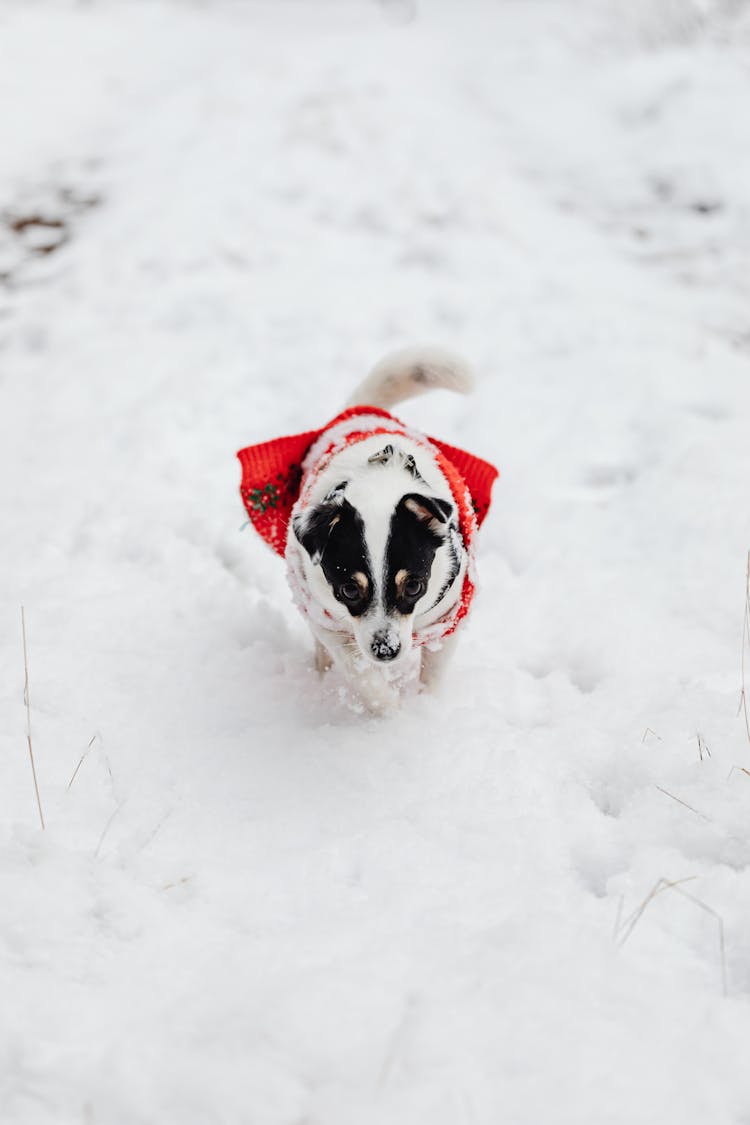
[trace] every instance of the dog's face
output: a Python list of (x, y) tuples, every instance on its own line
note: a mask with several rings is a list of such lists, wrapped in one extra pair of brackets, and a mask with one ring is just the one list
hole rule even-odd
[(434, 494), (417, 468), (413, 457), (390, 447), (367, 458), (306, 512), (295, 517), (292, 529), (311, 560), (313, 593), (344, 630), (352, 633), (363, 656), (378, 664), (400, 662), (410, 650), (415, 620), (437, 609), (458, 576), (461, 565), (461, 546), (455, 523), (455, 507), (452, 501)]

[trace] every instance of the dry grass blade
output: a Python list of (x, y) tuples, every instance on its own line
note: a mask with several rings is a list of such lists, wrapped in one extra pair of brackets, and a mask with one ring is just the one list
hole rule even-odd
[(387, 1084), (412, 1027), (416, 1016), (418, 1005), (418, 999), (416, 995), (411, 994), (406, 997), (403, 1012), (391, 1035), (388, 1047), (381, 1068), (377, 1083), (378, 1089), (383, 1089)]
[(31, 731), (29, 676), (25, 616), (25, 610), (21, 605), (21, 616), (23, 652), (25, 680), (24, 687), (24, 701), (26, 710), (27, 730), (27, 741), (36, 798), (42, 831), (45, 830), (45, 826), (35, 765), (33, 750)]
[(733, 765), (730, 770), (727, 776), (727, 781), (730, 778), (735, 770), (744, 774), (750, 778), (750, 770), (744, 767), (736, 765)]
[(75, 769), (71, 777), (66, 790), (70, 790), (71, 787), (79, 771), (81, 766), (88, 755), (98, 735), (94, 734), (90, 740)]
[(722, 989), (723, 995), (727, 996), (727, 979), (725, 949), (725, 939), (723, 918), (716, 911), (703, 901), (679, 887), (674, 886), (675, 891), (713, 917), (717, 921), (722, 978)]
[(745, 669), (746, 651), (750, 646), (750, 551), (748, 551), (746, 573), (745, 604), (744, 608), (741, 653), (741, 683), (740, 710), (743, 711), (747, 737), (750, 742), (750, 715), (748, 710)]
[(624, 906), (624, 895), (620, 895), (618, 899), (618, 903), (616, 916), (612, 934), (613, 941), (616, 941), (620, 930), (623, 910)]
[(645, 743), (648, 735), (651, 735), (657, 739), (657, 740), (662, 741), (662, 739), (652, 728), (648, 727), (644, 731), (641, 742)]
[(94, 852), (94, 858), (98, 857), (100, 851), (105, 838), (114, 820), (123, 807), (122, 805), (118, 805), (113, 812), (106, 823)]
[(699, 732), (696, 735), (698, 747), (699, 757), (702, 762), (704, 758), (704, 754), (709, 758), (711, 757), (711, 753), (707, 743)]
[(656, 882), (651, 890), (634, 912), (625, 919), (622, 925), (624, 933), (617, 941), (620, 946), (624, 945), (649, 904), (654, 898), (665, 890), (670, 889), (683, 883), (693, 880), (697, 876), (691, 876), (671, 882), (662, 877)]
[(170, 809), (158, 822), (155, 827), (148, 836), (143, 844), (138, 849), (139, 854), (145, 850), (151, 843), (164, 825), (172, 815), (175, 809)]
[[(724, 923), (721, 915), (706, 903), (695, 896), (684, 890), (683, 884), (693, 880), (697, 877), (690, 876), (679, 880), (671, 881), (661, 878), (656, 882), (651, 890), (636, 909), (623, 923), (624, 932), (618, 941), (619, 946), (623, 946), (648, 906), (658, 895), (667, 890), (672, 890), (697, 906), (716, 920), (717, 924), (722, 984), (722, 992), (725, 997), (728, 991), (727, 978)], [(622, 908), (618, 907), (618, 918)]]
[(656, 785), (655, 788), (659, 791), (687, 809), (705, 821), (711, 824), (711, 818), (702, 813), (686, 802), (679, 798), (660, 786)]

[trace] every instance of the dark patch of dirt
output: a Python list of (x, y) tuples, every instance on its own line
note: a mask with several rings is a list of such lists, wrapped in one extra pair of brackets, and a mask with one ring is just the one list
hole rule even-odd
[(12, 284), (28, 262), (54, 254), (71, 240), (76, 220), (81, 214), (99, 205), (102, 197), (95, 193), (87, 193), (69, 185), (59, 185), (29, 193), (29, 199), (22, 204), (12, 205), (0, 213), (0, 283)]

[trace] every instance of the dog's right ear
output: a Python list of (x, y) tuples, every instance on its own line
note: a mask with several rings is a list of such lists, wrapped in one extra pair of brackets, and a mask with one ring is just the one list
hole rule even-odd
[(346, 487), (345, 481), (330, 492), (321, 503), (304, 513), (294, 517), (292, 524), (295, 536), (309, 555), (314, 566), (319, 563), (331, 532), (340, 519), (345, 502), (343, 494)]
[(411, 492), (403, 497), (402, 502), (406, 509), (412, 513), (434, 536), (443, 537), (446, 531), (446, 526), (454, 511), (454, 507), (449, 501), (436, 497), (431, 497)]

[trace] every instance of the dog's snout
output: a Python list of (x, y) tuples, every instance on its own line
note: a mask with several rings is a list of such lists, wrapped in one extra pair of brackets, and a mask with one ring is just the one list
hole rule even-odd
[(375, 633), (371, 643), (371, 652), (376, 659), (382, 661), (389, 661), (395, 659), (399, 654), (401, 647), (400, 641), (386, 633)]

